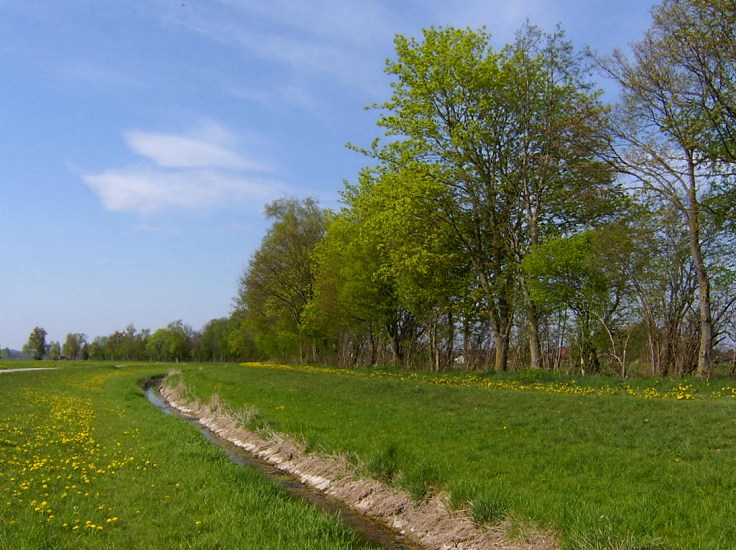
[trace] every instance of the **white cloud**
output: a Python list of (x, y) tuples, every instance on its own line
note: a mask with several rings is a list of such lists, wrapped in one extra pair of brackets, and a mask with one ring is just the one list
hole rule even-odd
[(113, 168), (97, 174), (82, 174), (82, 179), (97, 196), (106, 209), (116, 211), (129, 211), (148, 214), (169, 209), (196, 209), (255, 205), (259, 207), (266, 201), (286, 191), (286, 186), (264, 175), (265, 166), (249, 160), (234, 147), (236, 140), (234, 135), (220, 125), (208, 122), (193, 133), (183, 135), (132, 130), (124, 133), (125, 142), (134, 153), (153, 162), (121, 168)]
[(83, 176), (85, 183), (95, 192), (106, 209), (116, 211), (133, 211), (143, 213), (150, 213), (171, 208), (197, 209), (236, 204), (245, 205), (255, 201), (259, 206), (266, 200), (278, 194), (280, 186), (268, 181), (231, 176), (206, 170), (165, 171), (160, 169), (138, 168), (112, 169), (99, 174)]
[(246, 158), (233, 148), (235, 139), (231, 133), (222, 127), (213, 123), (209, 123), (190, 135), (181, 135), (140, 131), (135, 129), (124, 133), (124, 137), (127, 144), (132, 151), (153, 161), (159, 166), (169, 168), (199, 168), (203, 167), (245, 170), (264, 170), (263, 166)]

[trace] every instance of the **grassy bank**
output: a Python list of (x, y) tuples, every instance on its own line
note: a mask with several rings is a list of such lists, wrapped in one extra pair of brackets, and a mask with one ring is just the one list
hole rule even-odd
[(356, 537), (332, 518), (296, 502), (256, 472), (233, 465), (225, 455), (206, 441), (194, 426), (162, 413), (147, 401), (135, 382), (144, 377), (166, 372), (166, 366), (89, 366), (81, 367), (67, 366), (61, 370), (1, 374), (0, 384), (0, 548), (11, 550), (38, 548), (247, 548), (355, 548)]
[(504, 517), (515, 518), (520, 534), (528, 523), (556, 530), (567, 548), (729, 548), (736, 542), (736, 481), (731, 473), (736, 455), (736, 401), (732, 387), (677, 381), (613, 382), (593, 379), (579, 380), (545, 375), (493, 377), (466, 375), (439, 376), (369, 371), (332, 371), (328, 369), (256, 366), (194, 367), (184, 369), (184, 380), (197, 395), (206, 398), (214, 392), (236, 409), (251, 406), (258, 408), (257, 423), (304, 438), (313, 449), (350, 454), (376, 476), (406, 487), (419, 498), (434, 485), (448, 489), (455, 506), (471, 506), (476, 519), (493, 523)]

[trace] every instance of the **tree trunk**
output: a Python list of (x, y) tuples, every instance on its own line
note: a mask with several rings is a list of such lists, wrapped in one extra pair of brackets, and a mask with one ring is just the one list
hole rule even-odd
[(455, 326), (454, 317), (451, 310), (447, 312), (447, 343), (443, 363), (443, 370), (451, 366), (453, 361), (455, 341)]
[(530, 367), (533, 369), (538, 369), (542, 367), (542, 359), (541, 342), (539, 334), (539, 324), (535, 307), (530, 307), (528, 324), (529, 334), (530, 358)]
[(697, 369), (698, 375), (703, 378), (708, 378), (711, 370), (711, 351), (713, 343), (713, 332), (710, 293), (710, 282), (703, 256), (700, 238), (699, 204), (696, 192), (696, 178), (693, 162), (691, 158), (688, 164), (689, 172), (688, 207), (688, 223), (690, 246), (691, 253), (698, 283), (698, 296), (700, 335)]
[(504, 372), (506, 369), (508, 361), (508, 349), (509, 345), (508, 338), (504, 337), (500, 332), (494, 331), (494, 343), (495, 347), (494, 364), (494, 372), (499, 373)]
[(506, 371), (508, 366), (509, 344), (509, 339), (513, 320), (510, 306), (503, 298), (499, 298), (499, 308), (498, 317), (494, 324), (494, 340), (495, 348), (494, 371), (498, 373)]

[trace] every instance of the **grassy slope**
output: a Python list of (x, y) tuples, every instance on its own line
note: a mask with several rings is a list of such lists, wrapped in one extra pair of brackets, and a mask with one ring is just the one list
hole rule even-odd
[(355, 537), (334, 520), (292, 500), (258, 473), (233, 465), (223, 453), (209, 445), (194, 426), (163, 414), (147, 402), (135, 382), (140, 378), (166, 370), (161, 367), (127, 367), (121, 370), (106, 366), (0, 375), (0, 549), (40, 548), (274, 548), (354, 548)]
[(447, 486), (456, 504), (473, 500), (477, 516), (493, 519), (508, 513), (557, 530), (568, 547), (633, 548), (727, 548), (736, 544), (736, 484), (733, 467), (736, 456), (736, 399), (704, 397), (693, 400), (647, 399), (624, 394), (585, 395), (550, 393), (543, 390), (521, 391), (477, 387), (445, 387), (412, 377), (356, 377), (324, 372), (245, 367), (208, 367), (185, 369), (184, 380), (203, 398), (214, 392), (236, 408), (252, 404), (260, 410), (263, 420), (279, 431), (302, 435), (314, 449), (350, 453), (363, 461), (374, 473), (390, 477), (401, 469), (401, 482), (419, 495), (425, 483)]

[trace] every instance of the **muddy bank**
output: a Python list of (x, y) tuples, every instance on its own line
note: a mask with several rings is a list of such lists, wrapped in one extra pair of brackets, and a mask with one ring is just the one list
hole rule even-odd
[(555, 537), (549, 533), (536, 533), (528, 536), (526, 540), (510, 540), (508, 536), (509, 524), (505, 523), (489, 528), (477, 526), (464, 511), (451, 510), (447, 505), (446, 495), (435, 495), (420, 503), (414, 502), (409, 494), (393, 489), (380, 482), (360, 476), (349, 461), (338, 456), (323, 456), (305, 452), (303, 447), (294, 440), (281, 434), (273, 433), (266, 436), (244, 429), (242, 419), (236, 414), (226, 409), (217, 398), (206, 404), (190, 398), (183, 382), (175, 386), (161, 384), (158, 391), (169, 405), (227, 441), (280, 470), (296, 477), (303, 483), (327, 494), (373, 520), (378, 521), (406, 537), (409, 545), (416, 543), (423, 548), (440, 550), (459, 549), (469, 550), (492, 549), (520, 550), (531, 549), (556, 549)]

